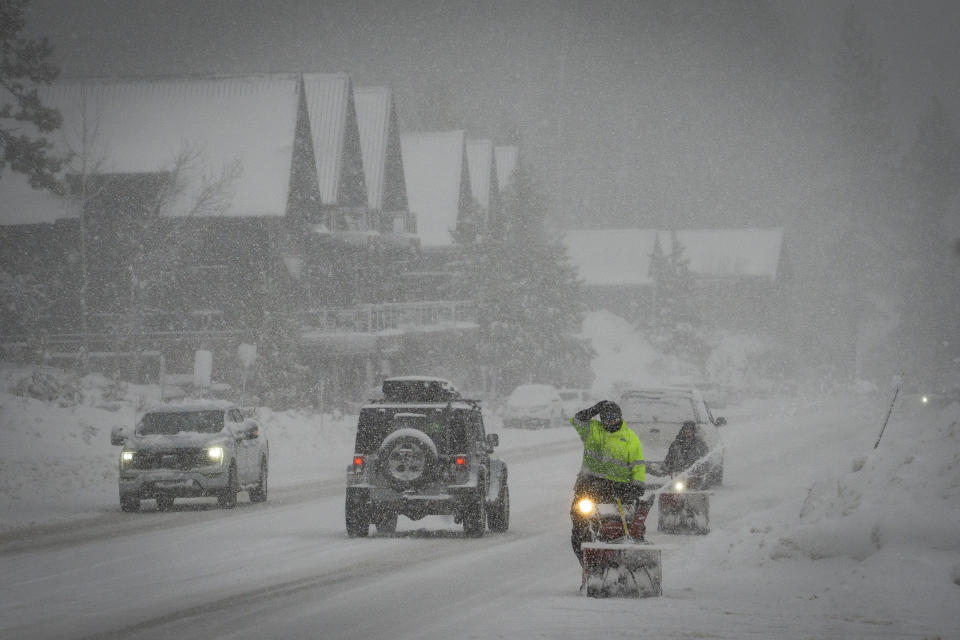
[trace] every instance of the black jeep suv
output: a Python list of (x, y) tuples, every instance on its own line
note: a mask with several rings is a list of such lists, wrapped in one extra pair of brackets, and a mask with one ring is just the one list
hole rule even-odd
[(399, 514), (416, 521), (427, 515), (453, 515), (456, 522), (462, 523), (466, 536), (481, 537), (486, 528), (499, 532), (506, 531), (509, 524), (509, 494), (506, 463), (490, 455), (499, 442), (496, 434), (485, 434), (481, 409), (477, 401), (463, 399), (448, 381), (434, 377), (411, 376), (386, 379), (383, 384), (383, 398), (371, 401), (360, 409), (353, 462), (347, 469), (345, 513), (346, 529), (350, 537), (367, 536), (371, 522), (379, 532), (390, 533), (395, 531)]

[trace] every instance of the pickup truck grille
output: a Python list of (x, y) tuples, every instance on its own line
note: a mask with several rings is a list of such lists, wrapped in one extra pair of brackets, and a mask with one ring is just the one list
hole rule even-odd
[(134, 469), (163, 469), (188, 470), (211, 464), (206, 450), (197, 448), (186, 448), (165, 451), (151, 452), (137, 452), (134, 456), (131, 466)]

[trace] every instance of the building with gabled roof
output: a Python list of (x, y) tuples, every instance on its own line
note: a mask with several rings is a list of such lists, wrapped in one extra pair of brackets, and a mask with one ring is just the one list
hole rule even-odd
[(481, 206), (483, 217), (481, 224), (481, 234), (499, 237), (502, 231), (500, 196), (493, 141), (487, 139), (466, 140), (466, 150), (472, 197)]
[(749, 325), (753, 328), (779, 320), (777, 310), (793, 277), (785, 249), (782, 229), (745, 228), (741, 229), (711, 229), (670, 231), (647, 229), (613, 229), (567, 230), (561, 238), (568, 255), (590, 295), (592, 304), (620, 314), (633, 321), (646, 322), (653, 317), (656, 302), (655, 281), (650, 269), (655, 245), (666, 255), (671, 254), (674, 233), (687, 262), (698, 293), (697, 307), (704, 321), (733, 326)]
[(519, 165), (519, 147), (514, 145), (497, 145), (494, 150), (499, 191), (504, 191), (513, 184), (513, 176)]
[(327, 226), (332, 230), (366, 230), (370, 228), (366, 215), (368, 207), (368, 197), (362, 158), (361, 142), (351, 81), (346, 73), (303, 73), (303, 91), (313, 139), (313, 149), (322, 207), (333, 216), (328, 216)]
[[(404, 298), (405, 273), (422, 266), (407, 204), (403, 151), (392, 98), (381, 90), (361, 93), (374, 99), (358, 108), (347, 74), (281, 74), (124, 80), (89, 80), (54, 84), (43, 102), (64, 112), (65, 128), (48, 137), (69, 136), (73, 130), (96, 131), (89, 149), (96, 160), (73, 186), (83, 185), (84, 198), (62, 199), (29, 188), (21, 174), (8, 171), (0, 178), (0, 270), (37, 276), (56, 302), (41, 328), (63, 357), (74, 358), (79, 344), (101, 357), (127, 357), (146, 348), (165, 355), (170, 370), (188, 368), (195, 348), (210, 348), (219, 362), (234, 362), (237, 342), (282, 316), (298, 327), (297, 346), (302, 362), (313, 366), (311, 383), (324, 376), (333, 395), (352, 396), (395, 359), (418, 358), (425, 349), (411, 333), (422, 333), (426, 344), (449, 339), (460, 347), (475, 328), (470, 300), (436, 297), (429, 287)], [(152, 275), (131, 268), (137, 257), (150, 249), (144, 237), (168, 239), (171, 229), (189, 239), (189, 246), (175, 246), (155, 273), (171, 280), (134, 300), (131, 292)], [(452, 162), (456, 172), (451, 227), (455, 230), (471, 201), (462, 130), (454, 135)], [(370, 107), (373, 143), (370, 158), (381, 157), (377, 192), (368, 190), (358, 111)], [(179, 150), (197, 150), (176, 198), (157, 206), (164, 189), (176, 181), (172, 168)], [(0, 308), (0, 330), (4, 344), (23, 345), (24, 318)], [(222, 193), (203, 191), (228, 167), (233, 178)], [(380, 223), (373, 213), (398, 214), (405, 216), (402, 229)], [(211, 196), (214, 206), (199, 211), (190, 207), (193, 195)], [(81, 273), (89, 274), (88, 294), (81, 300)], [(80, 267), (83, 232), (86, 236), (86, 269)], [(79, 146), (65, 137), (57, 150)]]
[[(149, 174), (168, 171), (186, 144), (198, 153), (190, 175), (196, 179), (186, 187), (180, 201), (163, 209), (163, 216), (187, 215), (190, 198), (200, 187), (199, 176), (215, 176), (232, 163), (239, 163), (241, 171), (233, 185), (233, 195), (221, 215), (238, 217), (259, 216), (275, 217), (286, 215), (298, 102), (298, 76), (294, 74), (257, 75), (151, 80), (117, 80), (95, 79), (58, 82), (38, 89), (43, 104), (59, 110), (64, 118), (61, 129), (48, 136), (59, 155), (69, 151), (85, 155), (97, 174)], [(77, 215), (43, 191), (25, 191), (26, 181), (22, 175), (8, 170), (0, 180), (0, 224), (28, 224)], [(74, 163), (64, 173), (78, 170)], [(86, 145), (82, 138), (87, 130)]]
[(451, 247), (454, 243), (454, 234), (464, 227), (472, 197), (463, 130), (439, 132), (412, 132), (401, 135), (402, 158), (410, 211), (416, 216), (418, 237), (424, 248)]
[(381, 218), (380, 230), (401, 233), (415, 233), (415, 221), (409, 213), (397, 116), (392, 91), (385, 87), (360, 87), (354, 89), (354, 93), (366, 184), (368, 208)]
[[(759, 280), (774, 283), (784, 276), (784, 270), (788, 269), (783, 246), (783, 228), (743, 228), (739, 229), (716, 229), (680, 230), (676, 232), (677, 239), (684, 249), (689, 262), (688, 267), (700, 283), (728, 281)], [(671, 232), (662, 230), (658, 232), (662, 249), (668, 252), (671, 245)]]

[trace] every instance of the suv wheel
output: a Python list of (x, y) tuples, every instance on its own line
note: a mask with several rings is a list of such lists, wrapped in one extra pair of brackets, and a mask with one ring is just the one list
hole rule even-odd
[(235, 465), (230, 466), (228, 478), (228, 485), (218, 497), (218, 502), (221, 507), (226, 508), (234, 508), (237, 504), (237, 495), (239, 488), (237, 473)]
[(160, 511), (168, 511), (172, 509), (174, 502), (174, 497), (169, 495), (163, 494), (159, 494), (156, 499), (157, 509)]
[(248, 493), (250, 501), (256, 503), (265, 502), (267, 498), (268, 486), (268, 467), (267, 460), (265, 457), (261, 459), (259, 479), (257, 485), (249, 490)]
[(401, 490), (421, 485), (429, 480), (436, 465), (437, 456), (435, 447), (428, 435), (414, 429), (401, 429), (394, 432), (383, 441), (378, 455), (383, 473), (394, 487)]
[(463, 526), (465, 534), (469, 537), (483, 537), (487, 519), (485, 493), (482, 487), (478, 489), (477, 494), (472, 502), (466, 506), (463, 518)]
[(134, 495), (120, 495), (120, 503), (121, 511), (126, 512), (137, 512), (140, 508), (140, 499)]
[(345, 509), (345, 519), (346, 529), (349, 537), (365, 537), (369, 534), (370, 517), (368, 501), (366, 494), (361, 492), (353, 491), (348, 490), (346, 494)]
[(497, 501), (488, 509), (487, 516), (488, 528), (493, 532), (506, 532), (509, 526), (509, 511), (510, 507), (509, 490), (508, 486), (505, 481), (501, 487)]

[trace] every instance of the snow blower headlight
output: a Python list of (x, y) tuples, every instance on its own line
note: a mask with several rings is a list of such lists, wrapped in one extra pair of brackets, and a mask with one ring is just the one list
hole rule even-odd
[(588, 498), (582, 498), (578, 503), (578, 508), (582, 514), (587, 515), (591, 513), (594, 509), (595, 505), (593, 501)]
[(682, 492), (686, 489), (686, 485), (685, 484), (682, 480), (679, 480), (675, 482), (674, 486), (674, 490), (678, 492)]

